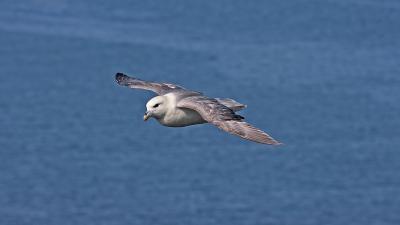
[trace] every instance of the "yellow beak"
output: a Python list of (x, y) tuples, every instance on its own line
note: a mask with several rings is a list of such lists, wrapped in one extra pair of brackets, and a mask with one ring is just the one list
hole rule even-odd
[(143, 117), (143, 120), (146, 121), (152, 116), (147, 112), (146, 112)]

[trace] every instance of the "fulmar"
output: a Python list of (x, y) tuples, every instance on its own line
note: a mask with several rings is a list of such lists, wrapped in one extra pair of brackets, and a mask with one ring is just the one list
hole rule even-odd
[(159, 121), (160, 124), (170, 127), (183, 127), (197, 124), (210, 123), (227, 132), (248, 140), (263, 144), (277, 145), (281, 144), (265, 132), (245, 122), (243, 117), (235, 113), (247, 106), (227, 98), (211, 98), (206, 96), (199, 92), (189, 90), (175, 84), (163, 83), (149, 82), (128, 76), (122, 73), (116, 73), (115, 78), (117, 83), (122, 86), (126, 86), (130, 88), (148, 90), (154, 92), (159, 95), (149, 100), (146, 105), (147, 110), (143, 117), (145, 122), (152, 117)]

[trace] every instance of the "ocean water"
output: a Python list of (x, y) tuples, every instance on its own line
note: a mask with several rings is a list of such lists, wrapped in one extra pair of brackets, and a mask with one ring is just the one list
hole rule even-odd
[[(0, 225), (120, 225), (124, 224), (153, 225), (198, 225), (261, 225), (265, 224), (328, 225), (400, 224), (400, 2), (393, 0), (375, 1), (371, 0), (227, 1), (223, 0), (207, 1), (94, 1), (41, 0), (21, 1), (1, 0), (0, 8)], [(154, 95), (148, 92), (123, 88), (114, 83), (115, 72), (123, 72), (147, 80), (172, 82), (214, 97), (230, 97), (249, 106), (241, 114), (251, 123), (265, 130), (286, 145), (274, 147), (251, 143), (225, 133), (210, 125), (200, 125), (178, 129), (162, 127), (154, 120), (144, 123), (142, 119), (146, 101)]]

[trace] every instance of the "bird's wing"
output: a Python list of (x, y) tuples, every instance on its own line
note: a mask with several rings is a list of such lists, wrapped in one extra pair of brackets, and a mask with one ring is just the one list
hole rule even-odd
[(186, 89), (180, 86), (173, 84), (163, 83), (149, 82), (141, 80), (136, 78), (130, 77), (122, 73), (118, 73), (114, 76), (118, 84), (124, 86), (131, 88), (141, 89), (153, 91), (159, 95), (162, 95), (166, 94), (170, 92), (186, 90)]
[(194, 110), (200, 114), (202, 118), (208, 122), (213, 124), (219, 128), (227, 132), (248, 140), (264, 144), (279, 145), (277, 144), (281, 144), (263, 131), (243, 121), (243, 117), (234, 113), (231, 109), (221, 104), (215, 99), (209, 98), (205, 96), (192, 96), (180, 100), (177, 105), (178, 107), (182, 108), (186, 108)]
[(239, 121), (231, 120), (229, 121), (214, 121), (213, 124), (214, 124), (221, 129), (232, 134), (240, 136), (242, 138), (252, 141), (264, 144), (277, 145), (281, 144), (281, 143), (277, 141), (265, 132), (243, 121)]

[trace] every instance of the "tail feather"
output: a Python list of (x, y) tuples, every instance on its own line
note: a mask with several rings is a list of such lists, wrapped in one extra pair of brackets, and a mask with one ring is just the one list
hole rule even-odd
[(240, 103), (232, 99), (226, 98), (216, 98), (217, 101), (222, 104), (234, 111), (234, 112), (239, 111), (247, 107), (246, 106), (246, 105)]

